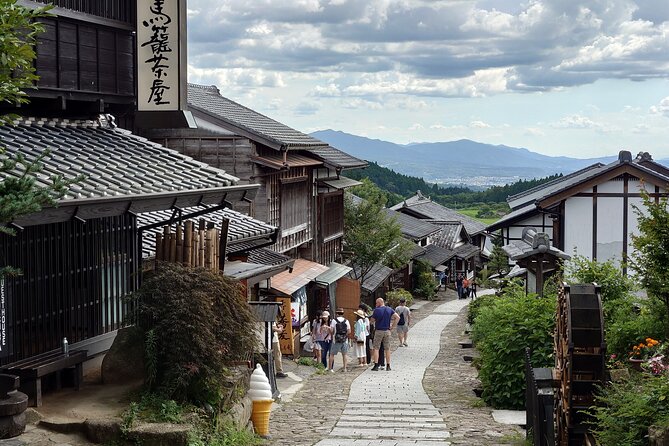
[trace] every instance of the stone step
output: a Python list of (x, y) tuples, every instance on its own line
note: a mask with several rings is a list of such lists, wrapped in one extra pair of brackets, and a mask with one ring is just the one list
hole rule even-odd
[(422, 446), (430, 446), (434, 445), (443, 446), (450, 446), (451, 442), (445, 442), (440, 439), (421, 439), (419, 444), (414, 440), (405, 440), (384, 439), (380, 440), (360, 439), (339, 439), (327, 438), (318, 443), (319, 446)]
[(446, 439), (451, 437), (450, 432), (445, 430), (437, 431), (425, 429), (416, 429), (402, 428), (388, 429), (366, 428), (342, 428), (336, 426), (331, 432), (329, 436), (374, 439)]

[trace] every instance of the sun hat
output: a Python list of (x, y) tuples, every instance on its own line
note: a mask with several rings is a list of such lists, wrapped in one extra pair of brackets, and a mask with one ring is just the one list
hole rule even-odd
[(366, 317), (366, 315), (363, 311), (359, 309), (360, 310), (355, 311), (354, 314), (359, 317), (364, 318)]
[(321, 317), (322, 318), (328, 318), (330, 315), (330, 313), (326, 310), (322, 312)]
[(344, 314), (344, 309), (342, 308), (337, 308), (336, 311), (337, 314)]

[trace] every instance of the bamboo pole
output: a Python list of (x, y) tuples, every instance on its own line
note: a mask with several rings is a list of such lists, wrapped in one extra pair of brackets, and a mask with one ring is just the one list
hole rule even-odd
[(198, 266), (201, 267), (205, 266), (205, 251), (206, 247), (205, 232), (205, 223), (204, 219), (199, 219), (199, 229), (198, 229), (200, 249), (198, 255)]
[(185, 252), (184, 265), (189, 268), (192, 264), (193, 234), (193, 221), (186, 221), (185, 223), (184, 240), (185, 244), (184, 248)]
[(184, 264), (183, 251), (183, 236), (182, 238), (183, 230), (182, 225), (178, 224), (176, 228), (176, 262), (183, 265)]
[(176, 262), (176, 235), (174, 234), (170, 234), (169, 237), (169, 261), (173, 263)]
[(155, 259), (158, 261), (162, 261), (163, 255), (163, 237), (161, 233), (156, 233), (155, 236), (155, 253), (156, 251)]

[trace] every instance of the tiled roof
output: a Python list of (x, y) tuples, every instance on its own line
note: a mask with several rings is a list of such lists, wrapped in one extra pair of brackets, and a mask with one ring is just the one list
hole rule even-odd
[(307, 151), (323, 161), (327, 164), (336, 168), (347, 169), (354, 169), (367, 167), (368, 163), (331, 146), (327, 146), (323, 147), (316, 147), (307, 149)]
[[(393, 273), (392, 269), (381, 264), (375, 264), (367, 274), (364, 281), (361, 285), (362, 288), (369, 292), (373, 292)], [(349, 273), (349, 277), (354, 279), (360, 276), (360, 268), (354, 264), (353, 271)]]
[(466, 243), (454, 249), (453, 252), (455, 256), (465, 260), (470, 258), (480, 253), (480, 249), (478, 247), (468, 243)]
[(459, 222), (463, 224), (468, 234), (473, 235), (478, 234), (486, 229), (485, 225), (477, 220), (434, 202), (428, 197), (423, 196), (419, 190), (415, 195), (390, 208), (397, 211), (414, 215), (419, 218), (428, 220), (436, 223), (455, 222)]
[(356, 180), (352, 179), (342, 176), (337, 179), (319, 180), (319, 183), (325, 184), (329, 187), (336, 189), (345, 189), (350, 187), (354, 187), (363, 184)]
[(548, 251), (540, 251), (531, 247), (533, 246), (521, 240), (515, 240), (502, 247), (502, 248), (512, 261), (519, 260), (541, 252), (546, 254), (550, 254), (558, 258), (565, 259), (570, 259), (569, 255), (558, 249), (553, 246), (549, 247)]
[(415, 259), (425, 261), (430, 264), (433, 268), (439, 265), (444, 263), (450, 259), (454, 256), (454, 252), (445, 249), (432, 244), (425, 246), (426, 252), (422, 255), (419, 256)]
[(173, 191), (198, 190), (232, 185), (238, 181), (236, 177), (121, 129), (105, 128), (95, 121), (81, 121), (24, 119), (16, 126), (0, 126), (0, 141), (9, 154), (21, 153), (31, 162), (47, 150), (51, 153), (42, 161), (43, 169), (36, 177), (38, 186), (48, 186), (52, 175), (61, 175), (66, 179), (71, 179), (83, 174), (83, 180), (71, 186), (63, 201), (85, 198), (101, 198), (119, 196), (147, 195)]
[(217, 87), (188, 84), (188, 102), (190, 106), (229, 124), (236, 129), (244, 131), (256, 137), (265, 140), (271, 145), (291, 148), (326, 147), (327, 143), (294, 129), (222, 96)]
[(320, 274), (327, 271), (328, 267), (317, 263), (302, 259), (296, 259), (291, 272), (285, 271), (273, 277), (271, 281), (271, 288), (279, 291), (287, 295), (290, 295), (316, 278)]
[(438, 225), (442, 230), (433, 238), (433, 243), (438, 246), (448, 250), (452, 250), (457, 242), (460, 240), (460, 234), (464, 226), (460, 223), (443, 223)]
[(248, 261), (254, 263), (269, 265), (275, 265), (291, 264), (295, 261), (293, 259), (283, 254), (275, 252), (267, 248), (260, 248), (249, 251), (248, 256)]
[[(196, 222), (201, 218), (214, 223), (219, 230), (223, 219), (229, 219), (227, 253), (241, 251), (249, 241), (259, 242), (263, 244), (270, 243), (277, 230), (275, 227), (246, 215), (228, 208), (224, 208), (188, 220)], [(171, 220), (173, 213), (170, 209), (139, 214), (137, 218), (138, 227), (146, 226)], [(142, 253), (144, 258), (152, 257), (155, 253), (155, 234), (162, 232), (162, 226), (146, 230), (143, 234), (142, 245)], [(183, 214), (192, 213), (206, 209), (206, 207), (192, 207), (182, 209)], [(257, 242), (246, 247), (250, 249), (257, 247)], [(176, 224), (171, 224), (171, 229), (176, 230)]]
[(413, 241), (417, 241), (427, 237), (438, 232), (440, 229), (439, 227), (423, 220), (389, 209), (383, 209), (383, 210), (389, 218), (395, 219), (400, 226), (403, 236), (412, 240)]

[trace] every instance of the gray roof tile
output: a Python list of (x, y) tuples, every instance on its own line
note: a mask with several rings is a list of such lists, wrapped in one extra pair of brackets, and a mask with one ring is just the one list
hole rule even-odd
[(387, 216), (395, 219), (400, 226), (403, 235), (413, 241), (417, 241), (436, 233), (441, 229), (439, 227), (423, 220), (389, 209), (383, 209)]
[(452, 250), (457, 242), (458, 242), (460, 238), (459, 236), (464, 226), (460, 223), (443, 223), (438, 225), (442, 230), (434, 238), (434, 244), (448, 250)]
[[(80, 198), (96, 198), (154, 194), (162, 192), (194, 190), (230, 186), (239, 181), (236, 177), (121, 129), (103, 127), (95, 121), (50, 120), (24, 117), (16, 126), (0, 125), (0, 140), (9, 154), (22, 153), (28, 161), (33, 161), (49, 149), (50, 153), (42, 162), (43, 170), (35, 176), (39, 186), (45, 186), (51, 183), (50, 176), (61, 175), (66, 179), (76, 178), (80, 174), (84, 176), (82, 181), (71, 186), (63, 201)], [(8, 175), (19, 175), (15, 172)]]
[(442, 223), (451, 222), (449, 223), (459, 222), (463, 224), (468, 234), (475, 235), (486, 230), (486, 225), (470, 217), (432, 201), (429, 197), (425, 197), (419, 190), (416, 195), (406, 199), (391, 208), (392, 209), (401, 212), (409, 213), (423, 219), (426, 219), (435, 223), (441, 222)]
[[(376, 263), (366, 276), (364, 281), (361, 285), (362, 288), (369, 292), (374, 292), (393, 272), (392, 268)], [(353, 271), (349, 273), (349, 277), (354, 279), (358, 277), (360, 273), (359, 266), (353, 265)]]
[(368, 163), (365, 161), (352, 156), (340, 150), (330, 146), (323, 147), (315, 147), (307, 149), (309, 152), (329, 165), (336, 168), (347, 169), (354, 169), (367, 167)]

